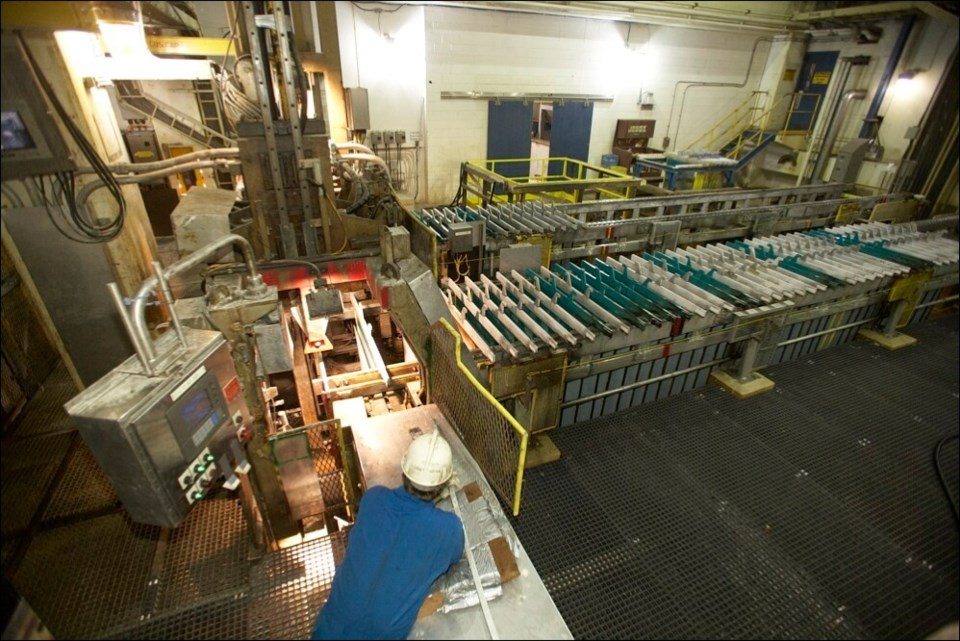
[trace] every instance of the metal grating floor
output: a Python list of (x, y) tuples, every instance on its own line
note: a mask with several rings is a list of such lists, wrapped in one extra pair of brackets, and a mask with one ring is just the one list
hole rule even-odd
[[(563, 454), (559, 462), (527, 471), (521, 513), (512, 523), (576, 638), (919, 638), (958, 618), (960, 570), (957, 524), (934, 471), (933, 451), (940, 438), (958, 434), (958, 316), (909, 327), (919, 345), (892, 353), (859, 341), (764, 370), (778, 384), (774, 392), (739, 401), (716, 385), (553, 432), (551, 437)], [(953, 490), (958, 496), (958, 447), (955, 440), (943, 448), (940, 459)]]
[[(560, 462), (527, 472), (522, 511), (514, 526), (573, 633), (580, 638), (810, 638), (921, 637), (958, 615), (958, 539), (956, 525), (932, 469), (933, 444), (958, 430), (957, 316), (909, 327), (922, 342), (915, 348), (890, 353), (859, 341), (765, 371), (778, 382), (775, 392), (738, 402), (718, 388), (706, 387), (609, 417), (555, 431), (552, 436), (564, 454)], [(2, 555), (5, 575), (57, 638), (132, 638), (233, 639), (306, 638), (345, 549), (345, 535), (335, 534), (251, 560), (241, 508), (226, 492), (202, 502), (179, 528), (169, 530), (133, 524), (118, 505), (116, 495), (61, 409), (74, 390), (61, 366), (23, 412), (21, 422), (4, 436), (2, 451)], [(941, 463), (956, 489), (959, 449), (955, 441), (943, 449)]]
[(201, 502), (178, 528), (170, 530), (133, 523), (122, 509), (110, 483), (74, 429), (62, 406), (77, 392), (61, 364), (24, 410), (21, 421), (4, 435), (2, 451), (2, 558), (5, 577), (26, 600), (56, 638), (110, 638), (253, 639), (306, 638), (330, 587), (335, 569), (346, 549), (345, 533), (338, 533), (255, 558), (250, 549), (242, 508), (230, 494), (222, 491)]

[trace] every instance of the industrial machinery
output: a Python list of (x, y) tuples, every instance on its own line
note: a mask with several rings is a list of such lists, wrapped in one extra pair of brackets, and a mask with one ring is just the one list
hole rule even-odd
[(548, 430), (614, 412), (703, 385), (710, 377), (742, 397), (773, 387), (755, 370), (861, 335), (896, 343), (897, 331), (917, 310), (946, 298), (958, 281), (957, 217), (913, 223), (877, 224), (885, 209), (910, 210), (917, 202), (908, 194), (849, 196), (850, 186), (833, 184), (779, 190), (724, 190), (619, 201), (558, 205), (533, 202), (421, 210), (410, 222), (413, 251), (434, 268), (451, 314), (476, 368), (478, 377), (528, 432), (539, 449), (549, 449)]
[[(359, 489), (351, 429), (370, 418), (435, 403), (479, 464), (496, 494), (518, 514), (525, 467), (558, 456), (547, 435), (550, 430), (702, 385), (711, 377), (745, 397), (767, 385), (757, 370), (807, 349), (822, 348), (872, 326), (888, 339), (913, 309), (939, 299), (957, 282), (957, 242), (943, 233), (956, 228), (956, 220), (888, 226), (916, 202), (911, 194), (852, 196), (853, 185), (835, 183), (776, 190), (707, 190), (679, 194), (646, 185), (642, 179), (567, 159), (558, 181), (505, 179), (494, 164), (465, 163), (455, 204), (411, 213), (398, 203), (391, 166), (360, 141), (331, 143), (321, 113), (306, 117), (307, 84), (296, 56), (287, 4), (238, 3), (234, 16), (243, 63), (221, 73), (226, 108), (238, 134), (238, 146), (209, 152), (223, 167), (241, 163), (249, 222), (238, 220), (227, 191), (187, 197), (174, 225), (182, 259), (145, 283), (124, 315), (137, 353), (68, 405), (89, 443), (136, 520), (174, 526), (222, 474), (226, 488), (240, 486), (256, 543), (270, 545), (353, 519)], [(146, 302), (156, 287), (172, 328), (153, 343), (142, 321)], [(652, 135), (652, 121), (625, 122), (616, 139), (631, 152)], [(203, 288), (175, 302), (166, 282), (193, 269)], [(363, 113), (366, 92), (351, 91), (351, 112)]]
[[(228, 344), (221, 333), (182, 326), (174, 307), (168, 279), (235, 241), (243, 243), (247, 258), (253, 259), (249, 246), (242, 237), (226, 236), (164, 270), (156, 263), (156, 276), (145, 282), (128, 312), (116, 284), (111, 284), (114, 298), (137, 353), (67, 403), (66, 408), (95, 457), (113, 483), (131, 517), (140, 522), (169, 527), (178, 525), (196, 502), (205, 497), (222, 480), (224, 487), (235, 490), (250, 467), (242, 444), (251, 437), (253, 426), (250, 413)], [(143, 312), (146, 298), (156, 291), (170, 310), (174, 331), (167, 331), (154, 343), (145, 330)], [(245, 296), (256, 301), (275, 299), (276, 291), (264, 286), (251, 262)]]

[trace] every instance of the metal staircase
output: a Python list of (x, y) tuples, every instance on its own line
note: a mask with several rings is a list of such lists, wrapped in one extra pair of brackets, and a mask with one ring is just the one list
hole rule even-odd
[[(757, 103), (762, 93), (755, 92), (701, 136), (687, 147), (688, 152), (718, 149), (718, 156), (736, 161), (735, 169), (740, 169), (748, 163), (779, 136), (788, 135), (808, 135), (810, 130), (799, 131), (782, 129), (775, 125), (771, 127), (771, 118), (775, 115), (786, 114), (783, 123), (789, 123), (793, 115), (807, 112), (799, 110), (804, 98), (815, 94), (797, 92), (786, 94), (763, 112)], [(816, 101), (811, 111), (816, 111)]]
[[(220, 132), (210, 126), (176, 110), (142, 91), (139, 83), (134, 81), (115, 81), (118, 97), (124, 105), (154, 122), (160, 122), (176, 130), (203, 148), (213, 148), (237, 145), (237, 141), (224, 133), (222, 120), (217, 116), (216, 121), (221, 128)], [(198, 99), (205, 120), (207, 120), (207, 111), (210, 100), (216, 100), (211, 86), (206, 92), (212, 95), (209, 100), (204, 100), (202, 87), (198, 89)]]

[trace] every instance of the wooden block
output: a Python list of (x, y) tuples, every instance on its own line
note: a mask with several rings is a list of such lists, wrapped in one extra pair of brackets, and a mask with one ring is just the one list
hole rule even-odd
[(520, 576), (520, 573), (515, 556), (505, 538), (502, 536), (490, 541), (489, 545), (503, 584)]
[(482, 492), (479, 486), (475, 481), (463, 487), (464, 496), (465, 495), (468, 502), (472, 502), (482, 496)]
[(444, 602), (444, 598), (442, 592), (436, 592), (428, 595), (418, 611), (417, 619), (421, 619), (434, 613), (440, 609)]

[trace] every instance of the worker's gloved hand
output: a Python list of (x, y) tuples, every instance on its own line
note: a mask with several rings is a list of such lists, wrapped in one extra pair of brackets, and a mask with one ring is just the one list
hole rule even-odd
[(443, 500), (449, 498), (451, 491), (457, 491), (460, 487), (460, 481), (455, 471), (447, 484), (434, 501), (435, 503)]

